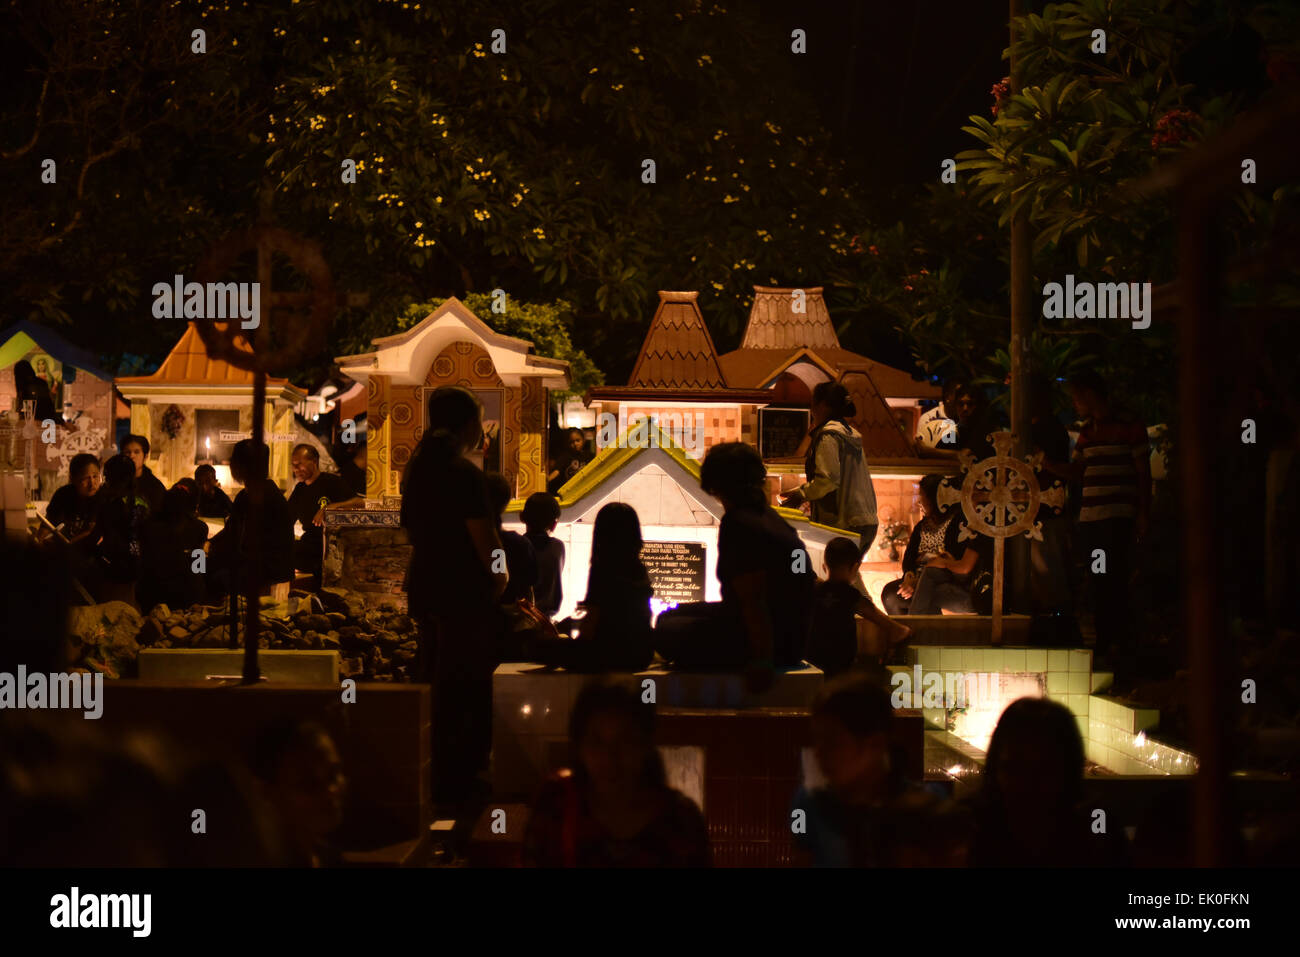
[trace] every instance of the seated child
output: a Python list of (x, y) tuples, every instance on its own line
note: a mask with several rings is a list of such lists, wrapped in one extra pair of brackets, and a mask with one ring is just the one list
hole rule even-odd
[(813, 623), (808, 644), (807, 660), (825, 672), (829, 679), (849, 669), (858, 653), (857, 615), (861, 616), (877, 626), (885, 642), (885, 648), (880, 651), (882, 657), (911, 636), (911, 629), (894, 621), (880, 611), (856, 586), (860, 564), (858, 544), (846, 537), (837, 537), (827, 544), (824, 555), (827, 580), (817, 582), (814, 597)]
[(534, 587), (534, 601), (538, 611), (552, 619), (561, 607), (563, 599), (561, 580), (566, 553), (564, 543), (550, 536), (556, 528), (560, 514), (559, 504), (551, 494), (540, 492), (529, 496), (520, 515), (527, 529), (525, 536), (533, 547), (537, 562), (537, 581)]
[(501, 527), (501, 520), (512, 494), (509, 482), (501, 473), (490, 473), (485, 476), (489, 501), (505, 555), (506, 565), (509, 581), (500, 601), (504, 604), (514, 605), (521, 600), (533, 601), (533, 592), (538, 576), (538, 565), (533, 546), (525, 536), (517, 532), (505, 530)]

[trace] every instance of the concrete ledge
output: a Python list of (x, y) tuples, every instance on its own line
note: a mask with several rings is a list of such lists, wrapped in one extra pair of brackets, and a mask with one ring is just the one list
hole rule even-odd
[[(244, 649), (172, 649), (145, 648), (139, 652), (139, 676), (141, 680), (170, 681), (202, 681), (211, 676), (243, 676)], [(258, 649), (258, 661), (261, 674), (268, 682), (302, 684), (328, 684), (337, 686), (339, 681), (339, 656), (336, 650), (278, 650)]]
[[(992, 646), (992, 617), (977, 615), (899, 615), (896, 620), (911, 627), (914, 633), (910, 645), (949, 645)], [(1025, 615), (1002, 615), (1003, 627), (1002, 644), (1007, 645), (1027, 645), (1032, 617)]]
[[(493, 679), (493, 734), (492, 779), (496, 795), (529, 795), (565, 753), (570, 712), (583, 686), (595, 676), (548, 669), (539, 664), (508, 662), (497, 667)], [(748, 693), (741, 675), (725, 673), (688, 673), (655, 668), (639, 672), (606, 675), (643, 694), (646, 681), (654, 681), (655, 704), (661, 708), (695, 708), (745, 712), (776, 709), (805, 713), (823, 683), (824, 675), (818, 668), (808, 666), (778, 674), (773, 689), (758, 695)]]

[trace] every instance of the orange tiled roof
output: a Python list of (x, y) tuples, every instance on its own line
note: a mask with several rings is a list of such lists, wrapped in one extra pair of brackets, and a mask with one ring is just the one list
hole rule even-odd
[(891, 412), (885, 399), (876, 385), (871, 374), (865, 369), (854, 369), (844, 373), (840, 380), (849, 392), (857, 411), (850, 423), (862, 434), (864, 452), (869, 462), (884, 459), (912, 458), (917, 454), (911, 441), (904, 433)]
[(764, 387), (802, 355), (827, 367), (831, 376), (837, 378), (841, 370), (852, 367), (866, 369), (883, 394), (895, 398), (938, 398), (942, 392), (939, 388), (925, 381), (915, 379), (907, 372), (884, 364), (842, 348), (809, 350), (797, 349), (747, 349), (743, 348), (721, 355), (718, 361), (728, 383), (732, 388), (751, 389)]
[[(254, 372), (235, 367), (225, 360), (211, 359), (194, 322), (190, 322), (180, 339), (170, 352), (158, 370), (147, 376), (120, 377), (115, 380), (118, 384), (237, 385), (253, 386)], [(236, 335), (234, 341), (238, 350), (252, 354), (252, 348), (244, 336)], [(267, 377), (268, 385), (288, 385), (288, 379)]]
[(660, 303), (653, 318), (628, 386), (642, 388), (703, 390), (726, 388), (713, 342), (696, 302), (698, 292), (659, 291)]
[(741, 349), (775, 349), (790, 350), (802, 347), (814, 349), (840, 349), (840, 344), (823, 297), (823, 287), (808, 287), (803, 289), (805, 312), (796, 314), (794, 307), (796, 300), (793, 288), (782, 288), (754, 286), (755, 295), (746, 329), (741, 344)]

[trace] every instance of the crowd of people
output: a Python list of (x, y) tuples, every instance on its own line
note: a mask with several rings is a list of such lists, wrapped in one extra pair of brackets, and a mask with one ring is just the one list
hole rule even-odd
[[(606, 504), (595, 519), (587, 587), (577, 615), (557, 622), (566, 550), (554, 536), (561, 509), (552, 492), (534, 494), (524, 503), (522, 535), (501, 524), (512, 491), (504, 476), (483, 472), (468, 457), (484, 441), (481, 405), (471, 391), (447, 386), (430, 393), (424, 436), (404, 471), (401, 521), (413, 543), (406, 590), (420, 636), (414, 679), (433, 686), (433, 797), (442, 807), (470, 808), (488, 793), (483, 778), (491, 745), (492, 673), (501, 661), (524, 660), (595, 675), (640, 670), (657, 657), (683, 670), (740, 672), (753, 693), (770, 689), (779, 672), (811, 660), (830, 678), (812, 709), (815, 752), (825, 783), (792, 798), (807, 820), (799, 844), (807, 862), (825, 865), (1112, 863), (1123, 856), (1113, 843), (1094, 841), (1081, 814), (1082, 746), (1071, 715), (1049, 701), (1023, 700), (1007, 709), (993, 738), (980, 798), (959, 807), (901, 776), (890, 738), (889, 698), (861, 665), (860, 619), (875, 624), (881, 664), (912, 636), (905, 616), (981, 611), (980, 576), (988, 564), (981, 539), (961, 541), (957, 511), (939, 508), (937, 474), (919, 483), (923, 515), (908, 540), (902, 578), (886, 587), (880, 610), (865, 593), (858, 570), (879, 526), (874, 493), (851, 398), (840, 384), (826, 382), (814, 391), (805, 482), (782, 498), (784, 506), (808, 505), (814, 520), (855, 533), (827, 543), (821, 569), (814, 569), (800, 537), (772, 505), (763, 460), (751, 445), (732, 441), (711, 446), (701, 465), (701, 487), (722, 505), (716, 566), (722, 600), (679, 605), (653, 618), (639, 517), (626, 503)], [(231, 456), (231, 475), (243, 488), (231, 502), (207, 466), (167, 490), (147, 468), (148, 439), (130, 435), (106, 462), (79, 455), (46, 512), (51, 533), (97, 596), (184, 605), (256, 583), (288, 582), (299, 571), (320, 577), (323, 509), (353, 497), (347, 482), (322, 471), (314, 446), (293, 449), (295, 486), (287, 499), (267, 476), (266, 446), (240, 441)], [(619, 685), (595, 679), (572, 712), (572, 765), (548, 783), (535, 803), (524, 845), (527, 861), (541, 865), (707, 865), (709, 832), (696, 805), (669, 787), (654, 741), (653, 708)], [(1060, 523), (1033, 567), (1049, 586), (1067, 572), (1070, 535), (1109, 553), (1111, 575), (1095, 588), (1099, 651), (1123, 647), (1130, 546), (1144, 532), (1150, 491), (1145, 429), (1112, 412), (1103, 382), (1083, 375), (1070, 383), (1076, 411), (1087, 419), (1071, 459), (1044, 389), (1036, 392), (1034, 445), (1044, 453), (1043, 471), (1079, 485), (1077, 530)], [(968, 387), (953, 385), (917, 437), (938, 456), (989, 453), (990, 414)], [(335, 767), (338, 757), (316, 731), (285, 730), (278, 741), (301, 759)], [(330, 816), (326, 802), (316, 808), (313, 836), (290, 837), (293, 859), (311, 862)], [(584, 460), (577, 438), (548, 477), (563, 484)], [(208, 541), (205, 512), (224, 519), (224, 530)], [(200, 583), (189, 570), (201, 549), (209, 561)], [(262, 779), (280, 773), (262, 760)]]
[[(176, 608), (219, 602), (232, 591), (292, 581), (299, 574), (311, 577), (306, 587), (319, 590), (324, 547), (323, 512), (330, 505), (354, 501), (358, 497), (338, 475), (321, 471), (319, 451), (309, 443), (296, 446), (291, 455), (296, 484), (287, 498), (267, 476), (268, 450), (247, 439), (236, 444), (230, 458), (231, 477), (243, 486), (233, 501), (220, 486), (213, 465), (198, 465), (192, 478), (181, 478), (168, 490), (147, 465), (150, 447), (147, 437), (131, 434), (122, 439), (119, 452), (102, 460), (90, 453), (77, 454), (69, 464), (69, 481), (51, 495), (39, 539), (46, 548), (66, 550), (75, 580), (95, 602), (123, 600), (146, 611), (161, 603)], [(222, 528), (210, 537), (206, 518), (220, 521)], [(295, 522), (302, 530), (295, 540)]]

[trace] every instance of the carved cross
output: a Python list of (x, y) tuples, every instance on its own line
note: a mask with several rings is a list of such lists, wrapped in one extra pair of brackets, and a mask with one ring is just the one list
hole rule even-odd
[(960, 491), (943, 482), (937, 492), (937, 503), (942, 510), (960, 501), (965, 518), (959, 532), (958, 541), (973, 539), (979, 534), (994, 538), (993, 589), (993, 620), (992, 643), (1000, 646), (1002, 639), (1002, 601), (1004, 574), (1004, 539), (1022, 533), (1031, 540), (1042, 541), (1041, 524), (1036, 519), (1040, 505), (1047, 505), (1059, 512), (1064, 505), (1066, 490), (1057, 481), (1048, 489), (1041, 488), (1035, 474), (1043, 458), (1042, 453), (1036, 453), (1022, 460), (1011, 455), (1013, 435), (1004, 431), (990, 435), (995, 455), (977, 462), (970, 450), (962, 450), (958, 456), (966, 475)]

